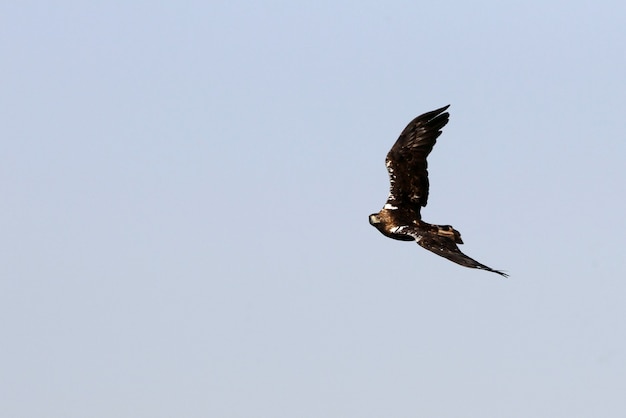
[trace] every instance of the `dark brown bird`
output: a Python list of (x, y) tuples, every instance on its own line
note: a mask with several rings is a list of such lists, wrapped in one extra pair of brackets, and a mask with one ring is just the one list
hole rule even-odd
[(415, 241), (423, 248), (463, 266), (485, 270), (507, 277), (506, 273), (491, 268), (471, 258), (460, 251), (457, 244), (463, 244), (460, 233), (449, 225), (433, 225), (422, 221), (420, 211), (427, 203), (429, 188), (427, 165), (427, 157), (441, 134), (441, 130), (449, 121), (448, 105), (439, 109), (418, 116), (407, 125), (387, 155), (386, 164), (390, 180), (390, 192), (386, 203), (381, 211), (369, 216), (369, 222), (383, 234), (393, 239), (405, 241)]

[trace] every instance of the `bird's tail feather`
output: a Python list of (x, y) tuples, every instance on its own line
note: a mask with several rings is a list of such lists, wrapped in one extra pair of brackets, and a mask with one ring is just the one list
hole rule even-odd
[(437, 229), (437, 235), (444, 237), (447, 237), (453, 240), (457, 244), (463, 244), (460, 232), (456, 230), (450, 225), (434, 225)]

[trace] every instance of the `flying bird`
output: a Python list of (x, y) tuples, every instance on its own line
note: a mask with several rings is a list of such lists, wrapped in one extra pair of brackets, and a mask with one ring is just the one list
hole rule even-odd
[(433, 225), (422, 221), (420, 211), (427, 203), (429, 188), (427, 165), (427, 157), (441, 134), (441, 130), (449, 121), (448, 105), (433, 111), (425, 113), (412, 120), (402, 132), (386, 157), (386, 165), (390, 180), (390, 191), (388, 199), (380, 212), (369, 216), (369, 223), (389, 238), (404, 241), (415, 241), (422, 247), (449, 260), (466, 267), (480, 269), (496, 273), (507, 278), (506, 273), (491, 268), (471, 258), (460, 251), (457, 244), (463, 244), (460, 233), (449, 225)]

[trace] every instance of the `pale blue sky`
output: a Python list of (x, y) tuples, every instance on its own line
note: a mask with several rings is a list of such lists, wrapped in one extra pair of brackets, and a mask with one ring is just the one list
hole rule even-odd
[[(0, 170), (0, 416), (29, 418), (142, 417), (288, 418), (403, 417), (623, 417), (626, 413), (626, 304), (625, 220), (626, 6), (625, 2), (541, 1), (521, 2), (320, 1), (316, 3), (216, 1), (5, 2), (0, 8), (1, 79)], [(451, 119), (429, 159), (432, 189), (424, 220), (454, 226), (463, 233), (465, 253), (494, 268), (509, 271), (511, 278), (463, 268), (410, 243), (388, 240), (368, 224), (367, 216), (383, 207), (389, 186), (383, 158), (405, 125), (416, 115), (450, 103)]]

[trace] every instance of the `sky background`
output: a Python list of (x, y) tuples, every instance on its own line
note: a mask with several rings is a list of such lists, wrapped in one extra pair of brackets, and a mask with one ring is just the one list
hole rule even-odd
[[(0, 192), (0, 416), (16, 418), (152, 417), (279, 418), (408, 417), (623, 417), (626, 413), (626, 263), (624, 259), (626, 153), (624, 119), (626, 112), (626, 4), (622, 1), (368, 1), (213, 1), (205, 2), (102, 1), (4, 2), (0, 7)], [(463, 268), (410, 243), (386, 239), (366, 219), (383, 206), (389, 186), (383, 158), (405, 125), (416, 115), (448, 104), (451, 118), (429, 159), (431, 191), (423, 216), (427, 222), (452, 225), (463, 234), (465, 253), (511, 277)]]

